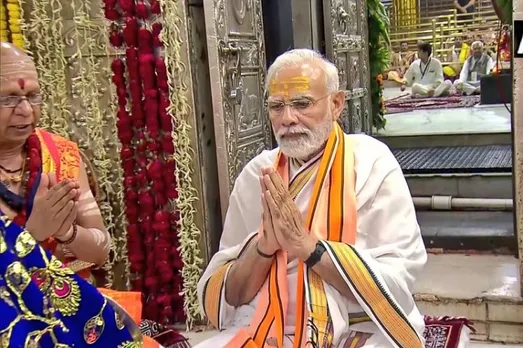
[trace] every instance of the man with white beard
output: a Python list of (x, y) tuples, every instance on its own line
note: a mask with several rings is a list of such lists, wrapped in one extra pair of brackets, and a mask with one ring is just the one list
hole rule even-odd
[(197, 347), (396, 347), (422, 348), (424, 323), (412, 297), (412, 287), (427, 258), (411, 197), (400, 167), (387, 146), (366, 135), (345, 135), (336, 122), (345, 106), (345, 92), (339, 91), (338, 69), (314, 51), (297, 48), (278, 57), (268, 71), (267, 84), (269, 115), (279, 148), (261, 153), (247, 164), (237, 179), (230, 199), (219, 251), (212, 258), (198, 285), (198, 294), (202, 310), (214, 326), (222, 331)]

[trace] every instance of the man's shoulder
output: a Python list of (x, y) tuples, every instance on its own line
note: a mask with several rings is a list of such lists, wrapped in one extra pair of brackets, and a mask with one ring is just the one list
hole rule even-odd
[(259, 176), (262, 168), (273, 166), (277, 156), (278, 152), (278, 148), (270, 150), (264, 150), (249, 161), (245, 166), (241, 172), (240, 176), (252, 175)]
[(388, 167), (391, 166), (397, 166), (397, 162), (394, 155), (386, 144), (373, 137), (363, 134), (346, 134), (346, 138), (352, 141), (357, 166), (367, 164), (372, 166), (378, 162)]
[(384, 155), (392, 155), (391, 151), (387, 145), (379, 140), (371, 136), (364, 134), (345, 134), (346, 139), (349, 139), (353, 144), (355, 152), (359, 152), (362, 151), (373, 157), (380, 157)]
[(441, 65), (441, 61), (437, 58), (433, 57), (431, 60), (434, 64), (439, 65)]

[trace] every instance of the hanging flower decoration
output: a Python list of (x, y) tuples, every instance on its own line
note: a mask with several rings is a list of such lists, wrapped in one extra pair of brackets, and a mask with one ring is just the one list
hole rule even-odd
[(8, 42), (8, 26), (7, 15), (7, 11), (6, 7), (3, 2), (0, 2), (0, 41), (7, 42)]
[(7, 0), (5, 7), (3, 1), (0, 7), (0, 40), (12, 42), (16, 46), (23, 49), (25, 45), (24, 37), (22, 32), (21, 23), (22, 13), (20, 5), (18, 0)]
[(144, 317), (165, 324), (171, 324), (185, 319), (182, 294), (183, 284), (181, 273), (184, 264), (178, 252), (177, 229), (178, 215), (173, 202), (178, 196), (174, 157), (174, 148), (172, 136), (173, 124), (167, 110), (169, 106), (167, 70), (160, 51), (162, 43), (158, 36), (162, 28), (158, 15), (159, 5), (156, 1), (126, 0), (104, 0), (105, 17), (110, 20), (109, 39), (112, 45), (126, 53), (112, 61), (112, 81), (116, 88), (118, 108), (117, 113), (117, 133), (122, 146), (120, 154), (124, 178), (124, 198), (127, 221), (127, 242), (132, 288), (144, 294)]

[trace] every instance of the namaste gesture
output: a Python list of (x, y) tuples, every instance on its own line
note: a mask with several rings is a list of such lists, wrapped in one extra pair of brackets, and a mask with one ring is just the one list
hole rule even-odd
[(281, 177), (274, 168), (263, 168), (260, 180), (262, 191), (263, 222), (264, 228), (263, 235), (259, 242), (259, 247), (261, 252), (271, 255), (281, 249), (287, 251), (291, 257), (296, 256), (303, 260), (307, 259), (310, 254), (313, 250), (317, 240), (305, 229), (303, 217), (289, 193)]

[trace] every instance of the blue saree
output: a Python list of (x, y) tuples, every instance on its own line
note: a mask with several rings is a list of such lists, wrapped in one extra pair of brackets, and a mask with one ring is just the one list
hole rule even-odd
[(29, 233), (12, 222), (0, 212), (0, 348), (37, 347), (51, 347), (64, 348), (68, 347), (133, 348), (142, 346), (142, 337), (136, 325), (117, 304), (109, 298), (105, 297), (94, 287), (76, 275), (37, 243)]

